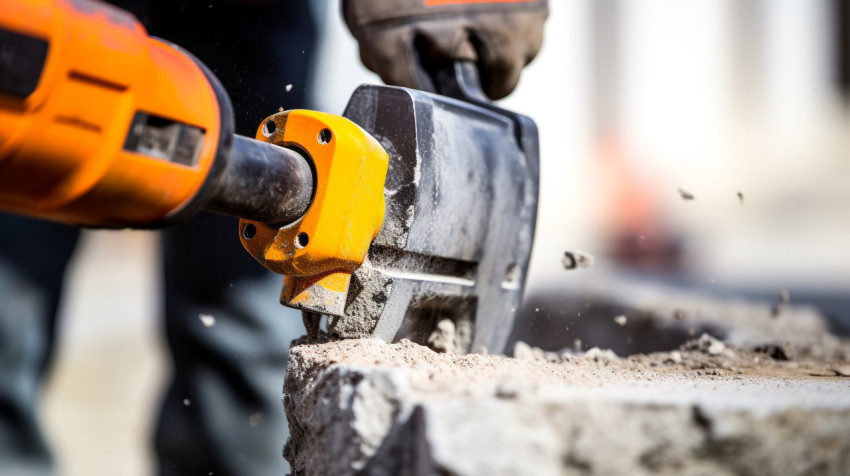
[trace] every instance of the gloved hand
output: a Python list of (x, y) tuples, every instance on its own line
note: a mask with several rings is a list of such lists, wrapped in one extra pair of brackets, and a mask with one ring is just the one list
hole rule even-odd
[(476, 63), (484, 92), (492, 99), (499, 99), (513, 91), (519, 79), (522, 68), (534, 58), (541, 47), (543, 24), (548, 14), (548, 0), (481, 1), (463, 0), (344, 0), (343, 7), (346, 22), (359, 43), (361, 58), (365, 66), (377, 74), (388, 84), (427, 90), (433, 90), (432, 76), (435, 70), (455, 61), (471, 61)]

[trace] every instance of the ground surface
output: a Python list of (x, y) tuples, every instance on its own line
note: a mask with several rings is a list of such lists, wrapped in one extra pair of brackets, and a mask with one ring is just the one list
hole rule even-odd
[(580, 353), (566, 352), (560, 355), (518, 344), (515, 357), (441, 354), (408, 341), (392, 344), (371, 340), (302, 343), (292, 348), (284, 399), (293, 434), (285, 452), (295, 471), (310, 474), (352, 474), (363, 470), (371, 474), (845, 474), (850, 464), (850, 377), (850, 366), (842, 359), (818, 357), (791, 357), (780, 347), (741, 348), (704, 335), (687, 342), (677, 350), (623, 358), (596, 348)]

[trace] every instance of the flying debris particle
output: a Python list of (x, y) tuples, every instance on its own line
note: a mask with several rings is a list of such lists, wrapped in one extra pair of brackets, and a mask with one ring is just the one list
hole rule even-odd
[(744, 204), (744, 196), (743, 192), (739, 191), (738, 190), (737, 195), (738, 199), (741, 204)]
[(183, 401), (184, 406), (190, 406), (191, 404), (191, 403), (190, 399), (186, 398)]
[(286, 92), (290, 92), (292, 89), (293, 85), (290, 83), (285, 86), (285, 90)]
[(781, 306), (778, 304), (776, 304), (771, 307), (771, 315), (773, 318), (777, 318), (780, 316), (781, 312)]
[(689, 192), (688, 192), (683, 189), (679, 188), (678, 192), (682, 200), (688, 201), (692, 201), (695, 199), (694, 195)]
[(579, 268), (589, 268), (593, 266), (594, 262), (594, 258), (591, 254), (578, 250), (572, 251), (565, 251), (562, 263), (566, 270), (571, 270)]
[(284, 107), (280, 106), (282, 107), (279, 107), (279, 112), (284, 112), (285, 108), (284, 110)]
[(627, 317), (624, 315), (619, 315), (614, 318), (614, 320), (617, 324), (621, 326), (625, 326), (627, 322)]
[(573, 343), (573, 350), (576, 352), (580, 352), (582, 349), (582, 343), (581, 339), (575, 339)]
[(216, 322), (216, 321), (215, 317), (209, 314), (200, 314), (199, 317), (200, 320), (205, 327), (210, 328), (214, 326)]
[(252, 427), (256, 427), (264, 421), (264, 415), (263, 413), (258, 411), (249, 416), (249, 423)]
[(783, 305), (787, 304), (790, 300), (790, 294), (787, 290), (783, 289), (778, 292), (777, 297), (778, 303), (774, 304), (771, 308), (771, 316), (774, 318), (778, 318), (781, 313)]
[(674, 319), (677, 320), (684, 320), (686, 316), (686, 312), (685, 311), (680, 309), (676, 309), (674, 312)]

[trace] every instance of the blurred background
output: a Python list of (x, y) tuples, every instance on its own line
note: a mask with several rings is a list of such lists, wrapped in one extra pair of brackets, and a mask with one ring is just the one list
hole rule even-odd
[[(788, 290), (794, 302), (815, 304), (839, 326), (850, 327), (850, 184), (850, 3), (843, 0), (695, 0), (683, 3), (654, 0), (552, 0), (543, 51), (524, 73), (517, 91), (501, 105), (532, 117), (539, 125), (541, 148), (541, 193), (536, 240), (528, 286), (529, 302), (555, 302), (589, 283), (604, 287), (612, 275), (714, 293), (772, 301), (780, 289)], [(59, 346), (42, 405), (44, 422), (63, 475), (151, 474), (149, 436), (168, 367), (160, 338), (161, 288), (157, 235), (149, 232), (87, 231), (71, 266), (61, 312)], [(313, 80), (304, 85), (317, 109), (339, 114), (357, 84), (380, 82), (360, 64), (356, 45), (342, 22), (338, 0), (313, 4), (324, 27)], [(594, 268), (565, 272), (561, 260), (565, 250), (581, 250), (595, 256)], [(535, 310), (526, 307), (522, 315), (531, 320)], [(233, 243), (233, 253), (245, 253), (238, 242)], [(564, 345), (581, 336), (564, 335)], [(535, 341), (530, 329), (520, 337)], [(288, 78), (272, 78), (285, 87)], [(270, 114), (281, 105), (268, 104)]]

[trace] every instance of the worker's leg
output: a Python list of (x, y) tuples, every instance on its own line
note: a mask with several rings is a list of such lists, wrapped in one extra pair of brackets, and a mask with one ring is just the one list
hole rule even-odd
[(168, 341), (174, 360), (174, 376), (163, 406), (157, 434), (157, 445), (161, 474), (280, 475), (287, 473), (281, 450), (288, 434), (280, 398), (289, 341), (303, 331), (298, 313), (280, 306), (278, 299), (282, 278), (265, 270), (242, 249), (237, 236), (236, 219), (207, 213), (184, 225), (165, 231), (166, 273), (166, 325)]
[[(285, 416), (280, 399), (289, 342), (303, 332), (300, 315), (278, 304), (282, 278), (265, 270), (242, 249), (237, 234), (236, 219), (205, 214), (184, 225), (164, 231), (166, 286), (166, 323), (169, 345), (174, 358), (175, 374), (166, 399), (156, 435), (161, 474), (282, 475), (288, 471), (281, 453), (287, 434)], [(315, 34), (305, 1), (275, 2), (193, 2), (198, 6), (182, 6), (170, 14), (158, 13), (151, 21), (151, 33), (176, 42), (199, 57), (221, 80), (232, 99), (236, 116), (237, 133), (252, 136), (261, 120), (281, 108), (304, 107), (303, 92)], [(205, 313), (215, 318), (215, 325), (207, 329), (198, 317)]]
[(0, 474), (13, 476), (52, 474), (53, 467), (50, 455), (40, 430), (36, 412), (39, 400), (42, 381), (51, 353), (55, 319), (65, 268), (74, 249), (79, 233), (76, 228), (7, 215), (0, 214)]

